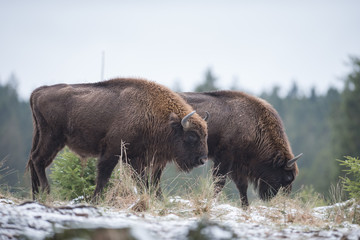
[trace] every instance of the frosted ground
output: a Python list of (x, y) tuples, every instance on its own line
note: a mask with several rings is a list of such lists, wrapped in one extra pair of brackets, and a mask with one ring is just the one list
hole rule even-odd
[(264, 203), (253, 204), (246, 210), (226, 204), (214, 202), (194, 205), (192, 201), (174, 197), (169, 201), (173, 204), (177, 204), (177, 208), (170, 208), (166, 211), (133, 212), (130, 208), (120, 210), (116, 208), (104, 207), (94, 207), (90, 205), (83, 205), (67, 203), (54, 203), (52, 207), (35, 202), (21, 202), (0, 197), (0, 239), (134, 239), (138, 240), (187, 239), (310, 239), (360, 239), (360, 226), (346, 221), (341, 221), (341, 214), (347, 214), (343, 211), (337, 211), (346, 206), (350, 206), (347, 211), (351, 211), (351, 208), (360, 208), (353, 201), (349, 201), (331, 206), (313, 208), (307, 211), (297, 208), (286, 202), (268, 206)]

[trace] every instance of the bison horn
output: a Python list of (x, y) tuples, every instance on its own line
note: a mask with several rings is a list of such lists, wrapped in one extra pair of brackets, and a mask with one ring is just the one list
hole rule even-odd
[(288, 168), (292, 167), (297, 160), (304, 154), (302, 153), (300, 154), (287, 162), (287, 166)]
[(184, 128), (188, 128), (189, 126), (189, 125), (188, 121), (190, 117), (194, 114), (195, 114), (196, 111), (193, 111), (187, 115), (181, 120), (181, 124), (183, 127)]
[(203, 120), (206, 121), (208, 120), (210, 116), (209, 112), (206, 111), (206, 113), (205, 111), (206, 115)]

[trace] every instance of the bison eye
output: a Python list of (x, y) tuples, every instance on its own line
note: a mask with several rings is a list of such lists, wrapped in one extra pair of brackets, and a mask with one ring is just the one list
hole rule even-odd
[(293, 173), (288, 173), (285, 177), (285, 181), (289, 183), (293, 181), (294, 179)]
[(187, 134), (186, 133), (185, 140), (185, 141), (192, 144), (198, 141), (199, 138), (195, 133), (191, 132)]

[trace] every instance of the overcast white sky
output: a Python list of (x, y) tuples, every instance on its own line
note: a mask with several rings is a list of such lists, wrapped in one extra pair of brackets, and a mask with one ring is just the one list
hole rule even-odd
[(241, 89), (257, 94), (265, 90), (269, 92), (273, 85), (280, 85), (286, 92), (295, 79), (301, 89), (306, 92), (314, 85), (320, 94), (326, 92), (329, 86), (342, 87), (340, 78), (351, 70), (346, 64), (350, 55), (360, 56), (360, 0), (302, 0), (216, 1), (209, 0), (157, 1), (112, 1), (108, 0), (100, 1), (71, 0), (54, 1), (0, 0), (0, 81), (5, 82), (11, 73), (15, 73), (19, 80), (18, 88), (22, 97), (28, 98), (33, 89), (44, 84), (91, 82), (99, 81), (101, 76), (101, 55), (105, 51), (105, 78), (122, 77), (140, 77), (150, 79), (172, 88), (178, 80), (183, 91), (190, 91), (203, 80), (205, 70), (210, 67), (219, 79), (218, 84), (220, 88), (227, 89), (233, 84), (234, 79), (238, 79), (238, 85)]

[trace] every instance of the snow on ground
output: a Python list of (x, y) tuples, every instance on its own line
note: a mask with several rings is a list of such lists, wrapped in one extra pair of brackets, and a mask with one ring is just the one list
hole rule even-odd
[[(251, 207), (245, 210), (226, 204), (213, 203), (206, 214), (193, 214), (194, 208), (190, 201), (175, 197), (172, 202), (180, 202), (184, 208), (168, 211), (165, 215), (154, 212), (136, 213), (130, 210), (119, 210), (114, 208), (96, 207), (85, 205), (76, 205), (72, 204), (53, 207), (43, 205), (36, 202), (24, 202), (19, 204), (4, 198), (0, 199), (0, 239), (65, 239), (65, 233), (68, 239), (105, 239), (104, 237), (99, 238), (99, 235), (106, 236), (110, 239), (136, 239), (140, 240), (191, 239), (276, 239), (284, 238), (293, 239), (360, 239), (360, 226), (345, 222), (340, 225), (333, 224), (329, 222), (319, 227), (316, 223), (304, 224), (294, 224), (289, 222), (290, 216), (300, 214), (294, 209), (284, 209), (260, 205)], [(311, 214), (316, 221), (322, 221), (327, 220), (329, 207), (314, 208)]]

